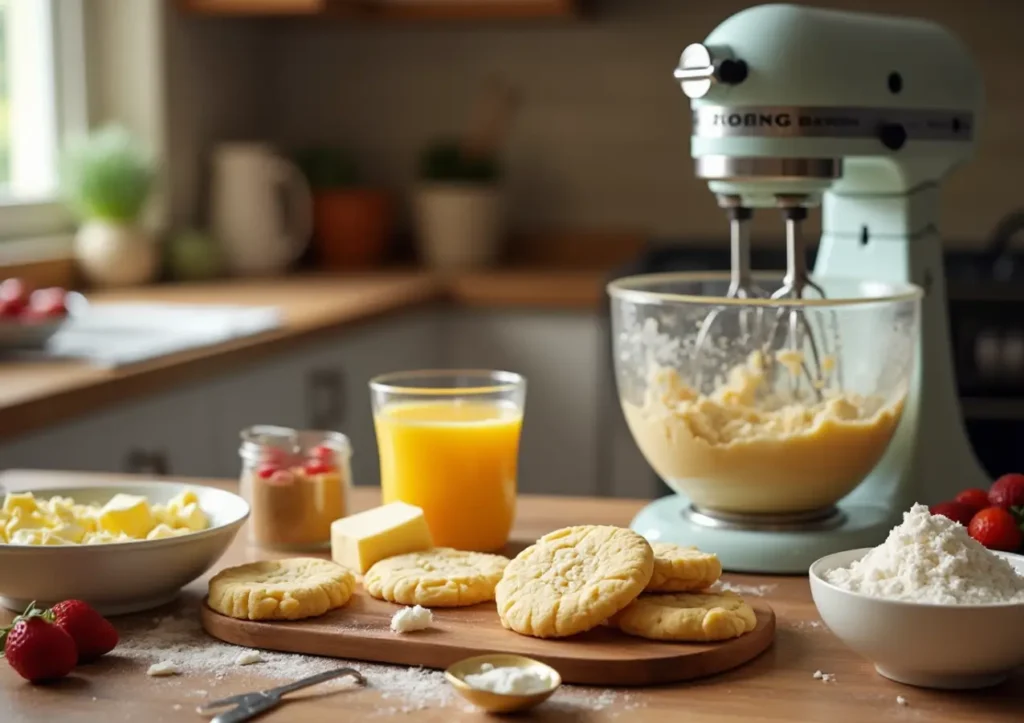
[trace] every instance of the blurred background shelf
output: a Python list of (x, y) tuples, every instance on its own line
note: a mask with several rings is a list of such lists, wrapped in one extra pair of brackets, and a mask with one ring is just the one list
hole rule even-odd
[(579, 9), (579, 0), (178, 0), (178, 5), (185, 11), (196, 14), (228, 16), (301, 16), (322, 15), (334, 18), (388, 20), (514, 19), (572, 17)]

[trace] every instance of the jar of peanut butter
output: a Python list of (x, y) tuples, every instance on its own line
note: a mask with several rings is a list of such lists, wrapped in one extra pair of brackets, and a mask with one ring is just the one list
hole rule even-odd
[(251, 542), (261, 547), (290, 551), (310, 551), (330, 548), (330, 523), (347, 514), (351, 474), (350, 467), (351, 447), (347, 437), (339, 432), (291, 429), (284, 427), (258, 425), (241, 432), (241, 491), (251, 508), (249, 526)]

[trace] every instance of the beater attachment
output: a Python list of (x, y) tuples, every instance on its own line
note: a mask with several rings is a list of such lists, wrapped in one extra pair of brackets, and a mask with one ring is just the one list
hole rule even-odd
[[(807, 380), (815, 397), (819, 399), (829, 374), (835, 363), (830, 353), (829, 330), (813, 328), (805, 309), (797, 306), (789, 306), (776, 309), (764, 346), (764, 363), (768, 370), (780, 365), (789, 370), (794, 391), (801, 387), (801, 380)], [(780, 199), (786, 230), (787, 267), (782, 286), (770, 296), (774, 300), (789, 299), (826, 298), (823, 289), (810, 278), (807, 268), (805, 246), (801, 225), (807, 214), (806, 208), (786, 196)], [(837, 333), (833, 322), (832, 334)]]
[[(756, 285), (752, 278), (749, 227), (752, 216), (751, 209), (741, 206), (739, 196), (719, 196), (719, 205), (726, 208), (730, 222), (730, 241), (731, 261), (730, 282), (725, 298), (742, 299), (767, 298), (768, 294)], [(697, 361), (698, 377), (700, 381), (701, 360), (714, 346), (713, 331), (718, 330), (720, 337), (737, 340), (746, 345), (759, 344), (764, 328), (764, 310), (757, 308), (737, 308), (736, 327), (726, 323), (722, 317), (726, 308), (718, 308), (711, 311), (702, 322), (695, 341), (694, 356)]]

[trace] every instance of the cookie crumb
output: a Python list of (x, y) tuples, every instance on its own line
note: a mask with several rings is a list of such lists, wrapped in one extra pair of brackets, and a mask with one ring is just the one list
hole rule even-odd
[(897, 696), (896, 699), (897, 704), (901, 706), (907, 706), (908, 702), (906, 698), (902, 696)]
[(235, 665), (243, 666), (263, 662), (263, 658), (259, 651), (255, 650), (245, 650), (238, 654), (234, 661)]
[(175, 676), (181, 674), (181, 668), (172, 661), (161, 661), (150, 665), (147, 671), (147, 675), (153, 677), (160, 677)]

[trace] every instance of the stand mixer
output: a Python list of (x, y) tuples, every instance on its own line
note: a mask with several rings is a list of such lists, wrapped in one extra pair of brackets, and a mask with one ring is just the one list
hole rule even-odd
[[(727, 569), (746, 572), (803, 573), (814, 559), (834, 551), (878, 544), (911, 503), (940, 501), (967, 487), (987, 487), (990, 480), (977, 461), (965, 434), (956, 394), (949, 341), (941, 242), (937, 229), (940, 182), (953, 168), (973, 155), (975, 123), (983, 101), (980, 75), (967, 49), (951, 34), (933, 22), (776, 4), (753, 7), (724, 20), (703, 42), (686, 47), (674, 75), (693, 105), (692, 151), (697, 172), (727, 211), (731, 225), (733, 272), (728, 297), (764, 296), (750, 276), (747, 223), (753, 213), (780, 213), (785, 223), (788, 265), (779, 297), (802, 298), (822, 293), (806, 272), (801, 224), (809, 210), (821, 205), (823, 231), (813, 277), (853, 277), (881, 283), (916, 285), (924, 289), (916, 362), (898, 426), (880, 462), (852, 492), (838, 502), (832, 521), (700, 515), (680, 493), (654, 501), (638, 514), (631, 526), (649, 539), (695, 545), (718, 553)], [(760, 333), (820, 339), (797, 308), (752, 322)], [(813, 383), (822, 372), (822, 359), (814, 345), (803, 372)], [(709, 315), (697, 336), (706, 336), (715, 319)]]

